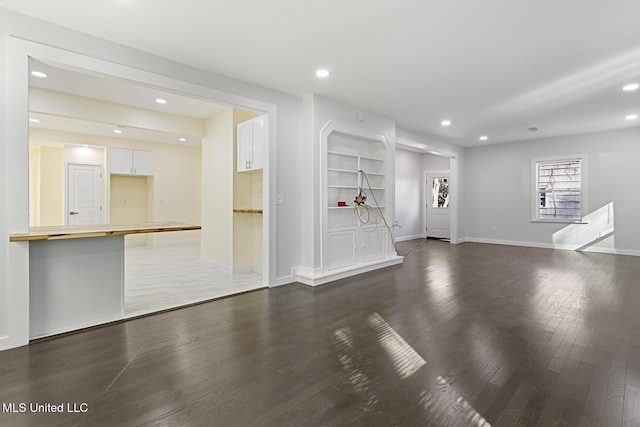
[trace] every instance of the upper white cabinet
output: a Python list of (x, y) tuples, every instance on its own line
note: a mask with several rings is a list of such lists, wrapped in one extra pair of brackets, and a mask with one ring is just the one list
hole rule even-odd
[(241, 123), (237, 124), (237, 171), (240, 172), (260, 170), (263, 168), (263, 152), (269, 133), (268, 116), (264, 115)]
[(154, 172), (154, 154), (152, 151), (142, 150), (136, 150), (124, 148), (111, 148), (110, 172), (113, 174), (136, 175), (151, 176)]

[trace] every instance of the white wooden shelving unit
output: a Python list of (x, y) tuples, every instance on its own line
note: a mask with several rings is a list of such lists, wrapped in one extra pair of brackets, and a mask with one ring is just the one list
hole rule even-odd
[[(390, 233), (385, 225), (382, 215), (386, 218), (388, 225), (393, 223), (394, 211), (388, 207), (393, 206), (393, 150), (386, 136), (336, 122), (331, 122), (322, 130), (321, 141), (321, 168), (322, 180), (321, 189), (322, 197), (321, 206), (322, 226), (321, 231), (322, 253), (322, 266), (316, 273), (315, 279), (318, 284), (366, 271), (402, 262), (402, 258), (395, 253)], [(366, 202), (372, 209), (356, 206), (354, 201), (361, 189), (367, 196)], [(345, 202), (346, 206), (339, 206), (339, 202)]]

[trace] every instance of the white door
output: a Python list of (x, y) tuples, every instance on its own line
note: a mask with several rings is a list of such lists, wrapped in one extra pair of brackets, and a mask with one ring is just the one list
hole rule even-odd
[(450, 174), (448, 173), (431, 173), (427, 174), (426, 187), (427, 192), (426, 196), (427, 204), (426, 209), (427, 215), (426, 228), (426, 236), (430, 237), (446, 239), (450, 239), (450, 210), (449, 199), (450, 201), (449, 188)]
[(67, 177), (67, 198), (68, 202), (67, 211), (67, 225), (102, 224), (102, 165), (77, 164), (69, 163)]

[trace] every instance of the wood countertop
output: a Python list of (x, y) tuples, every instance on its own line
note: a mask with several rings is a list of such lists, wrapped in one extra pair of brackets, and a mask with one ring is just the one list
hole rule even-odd
[(27, 241), (69, 239), (93, 237), (103, 237), (133, 234), (180, 231), (189, 230), (200, 230), (202, 226), (188, 224), (177, 222), (151, 222), (146, 223), (115, 225), (107, 224), (68, 226), (36, 227), (30, 228), (28, 233), (10, 235), (10, 242)]
[(264, 210), (260, 209), (233, 209), (233, 212), (236, 213), (249, 213), (262, 214)]

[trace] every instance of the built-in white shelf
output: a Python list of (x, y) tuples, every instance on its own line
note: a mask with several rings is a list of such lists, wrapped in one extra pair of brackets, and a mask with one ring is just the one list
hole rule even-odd
[(357, 156), (361, 159), (372, 160), (372, 161), (385, 162), (386, 160), (375, 157), (363, 156)]
[(385, 162), (386, 160), (380, 158), (355, 154), (346, 153), (334, 151), (327, 151), (327, 154), (349, 157), (357, 158), (375, 161), (381, 162)]
[(338, 185), (329, 185), (326, 187), (330, 188), (334, 188), (349, 189), (357, 189), (360, 187), (356, 186), (352, 186)]
[[(384, 264), (395, 255), (390, 244), (390, 238), (382, 216), (390, 211), (383, 205), (390, 205), (393, 189), (393, 181), (389, 177), (393, 155), (385, 136), (364, 132), (360, 130), (346, 129), (342, 132), (333, 133), (328, 127), (327, 136), (324, 142), (326, 151), (323, 186), (325, 191), (323, 220), (324, 234), (323, 238), (324, 274), (343, 268), (349, 267), (356, 269), (365, 264), (374, 261)], [(360, 190), (367, 193), (367, 207), (354, 205), (353, 199)], [(349, 206), (338, 206), (338, 202), (347, 202)], [(380, 202), (381, 206), (371, 206)]]
[[(350, 173), (357, 174), (358, 172), (359, 171), (355, 170), (339, 169), (335, 168), (327, 168), (328, 171), (344, 173)], [(380, 175), (378, 174), (371, 174), (374, 175)]]

